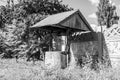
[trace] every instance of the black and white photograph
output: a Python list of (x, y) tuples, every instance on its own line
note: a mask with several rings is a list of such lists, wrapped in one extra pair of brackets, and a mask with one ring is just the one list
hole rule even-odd
[(0, 80), (120, 80), (120, 19), (120, 0), (0, 0)]

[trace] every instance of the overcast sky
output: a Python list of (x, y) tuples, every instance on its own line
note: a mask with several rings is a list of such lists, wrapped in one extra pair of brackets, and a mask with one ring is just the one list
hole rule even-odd
[[(97, 18), (95, 13), (97, 10), (97, 5), (99, 1), (100, 0), (63, 0), (63, 3), (66, 4), (67, 4), (71, 7), (75, 9), (79, 9), (82, 13), (89, 23), (89, 24), (93, 25), (97, 25), (97, 19), (95, 18)], [(120, 17), (120, 0), (110, 0), (114, 6), (115, 5), (117, 8), (117, 12)], [(5, 5), (5, 4), (7, 0), (0, 0), (0, 5)]]

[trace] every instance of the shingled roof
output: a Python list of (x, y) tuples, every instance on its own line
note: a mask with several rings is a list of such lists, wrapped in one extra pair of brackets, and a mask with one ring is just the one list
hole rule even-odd
[[(41, 21), (32, 26), (31, 26), (31, 28), (44, 27), (44, 26), (55, 26), (55, 25), (61, 25), (61, 23), (62, 23), (71, 17), (74, 16), (74, 14), (78, 14), (81, 19), (83, 22), (87, 27), (90, 31), (93, 31), (89, 24), (87, 21), (79, 10), (72, 10), (72, 11), (67, 11), (67, 12), (58, 13), (58, 14), (51, 15), (46, 18), (40, 21)], [(70, 27), (70, 26), (67, 25), (65, 26), (64, 27)], [(58, 26), (56, 26), (57, 28)], [(79, 29), (78, 27), (77, 29)], [(71, 27), (74, 28), (74, 27)], [(63, 26), (62, 26), (63, 27)]]

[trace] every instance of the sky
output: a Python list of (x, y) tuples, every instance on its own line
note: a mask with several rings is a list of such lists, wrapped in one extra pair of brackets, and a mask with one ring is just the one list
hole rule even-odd
[[(99, 2), (99, 0), (63, 0), (63, 3), (66, 4), (67, 4), (71, 7), (75, 9), (79, 9), (82, 13), (91, 26), (95, 26), (98, 25), (97, 22), (97, 15), (96, 17), (97, 6)], [(110, 0), (111, 4), (115, 5), (117, 9), (116, 11), (117, 11), (118, 16), (120, 16), (120, 0)]]
[[(95, 13), (96, 13), (97, 9), (97, 5), (99, 2), (99, 0), (63, 0), (63, 3), (69, 5), (67, 6), (71, 7), (75, 9), (79, 9), (86, 19), (91, 26), (96, 26), (97, 24), (97, 17)], [(111, 3), (116, 6), (117, 10), (116, 10), (119, 17), (120, 15), (120, 0), (110, 0)], [(5, 4), (7, 0), (0, 0), (0, 5), (5, 5)]]

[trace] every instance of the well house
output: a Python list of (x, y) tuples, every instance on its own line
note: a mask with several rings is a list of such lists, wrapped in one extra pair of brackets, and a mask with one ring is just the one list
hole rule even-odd
[[(89, 63), (90, 61), (94, 62), (94, 61), (90, 59), (97, 59), (95, 60), (101, 59), (101, 60), (105, 58), (109, 61), (109, 57), (106, 45), (104, 41), (104, 37), (103, 36), (100, 32), (98, 33), (94, 32), (93, 30), (85, 18), (79, 10), (71, 10), (73, 11), (69, 11), (56, 14), (52, 15), (51, 15), (37, 23), (31, 27), (31, 30), (38, 32), (37, 34), (39, 34), (39, 30), (41, 30), (48, 31), (51, 36), (51, 47), (54, 49), (49, 49), (45, 54), (45, 63), (46, 67), (50, 69), (51, 68), (65, 68), (68, 66), (75, 67), (73, 66), (78, 65), (82, 66), (81, 64)], [(104, 58), (102, 57), (103, 55), (104, 57)]]

